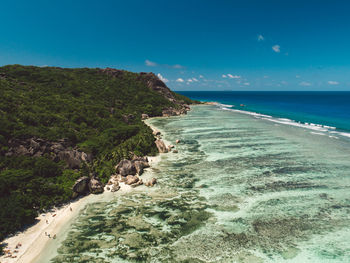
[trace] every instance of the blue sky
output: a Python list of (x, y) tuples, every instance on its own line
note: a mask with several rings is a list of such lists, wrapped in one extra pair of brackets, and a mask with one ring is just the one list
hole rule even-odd
[(159, 75), (173, 90), (350, 90), (350, 1), (340, 0), (327, 1), (323, 0), (283, 0), (201, 1), (197, 0), (159, 1), (105, 1), (74, 0), (48, 1), (2, 0), (0, 11), (0, 65), (19, 64), (43, 66), (78, 67), (111, 67), (133, 71), (151, 71)]

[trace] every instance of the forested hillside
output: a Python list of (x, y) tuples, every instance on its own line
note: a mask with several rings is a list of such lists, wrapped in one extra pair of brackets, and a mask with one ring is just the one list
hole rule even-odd
[(94, 174), (104, 182), (114, 173), (114, 166), (123, 158), (129, 158), (134, 154), (139, 156), (156, 154), (157, 151), (151, 131), (141, 120), (141, 115), (146, 113), (150, 116), (173, 115), (187, 112), (190, 100), (172, 92), (153, 73), (135, 73), (111, 69), (90, 69), (86, 68), (72, 69), (13, 65), (0, 67), (0, 240), (29, 223), (33, 223), (37, 213), (68, 201), (72, 198), (72, 186), (78, 177)]

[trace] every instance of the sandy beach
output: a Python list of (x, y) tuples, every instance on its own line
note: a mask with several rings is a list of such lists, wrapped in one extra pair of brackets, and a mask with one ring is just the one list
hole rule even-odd
[[(12, 263), (16, 262), (21, 263), (33, 263), (37, 261), (43, 251), (50, 248), (52, 245), (62, 242), (65, 238), (64, 234), (74, 220), (78, 216), (80, 211), (88, 204), (111, 197), (111, 195), (121, 195), (131, 191), (137, 189), (123, 183), (120, 183), (120, 190), (114, 193), (107, 191), (105, 186), (105, 192), (99, 195), (95, 195), (91, 194), (87, 196), (79, 198), (64, 206), (59, 208), (54, 208), (51, 212), (40, 214), (37, 218), (38, 222), (24, 231), (16, 234), (4, 240), (2, 243), (6, 245), (5, 251), (9, 250), (11, 254), (7, 253), (0, 257), (0, 263)], [(148, 157), (149, 163), (152, 167), (153, 166), (160, 161), (161, 155), (152, 157)], [(147, 178), (147, 171), (146, 176), (142, 176), (142, 178)]]

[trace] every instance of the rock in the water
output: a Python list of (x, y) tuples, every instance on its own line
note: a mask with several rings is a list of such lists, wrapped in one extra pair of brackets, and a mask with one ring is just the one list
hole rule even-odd
[(147, 114), (142, 114), (141, 117), (142, 120), (148, 119), (149, 117), (149, 115)]
[(125, 183), (129, 185), (136, 183), (139, 181), (139, 177), (137, 176), (129, 175), (126, 177), (126, 181)]
[(171, 152), (175, 153), (178, 153), (178, 150), (175, 149)]
[(135, 175), (137, 173), (136, 168), (133, 162), (129, 160), (123, 159), (125, 160), (120, 161), (118, 165), (116, 167), (116, 172), (123, 176), (131, 175)]
[(90, 179), (89, 177), (85, 176), (78, 179), (73, 186), (72, 190), (79, 195), (79, 194), (83, 194), (87, 193), (89, 189), (88, 186)]
[(144, 168), (146, 168), (150, 167), (149, 163), (147, 161), (139, 160), (133, 160), (133, 161), (137, 174), (140, 175), (143, 173)]
[(119, 190), (120, 188), (120, 186), (118, 185), (113, 184), (111, 190), (111, 192), (115, 192)]
[(147, 186), (149, 186), (153, 187), (157, 182), (156, 178), (152, 178), (152, 179), (144, 184)]
[(131, 187), (136, 187), (143, 184), (143, 183), (142, 179), (140, 179), (135, 183), (131, 184)]
[(95, 177), (92, 177), (90, 180), (89, 184), (88, 184), (90, 192), (94, 194), (102, 193), (104, 190), (102, 183)]
[(168, 151), (167, 147), (166, 146), (162, 140), (158, 139), (155, 141), (155, 143), (157, 147), (159, 152), (162, 153), (167, 153)]
[(176, 141), (176, 144), (180, 143), (180, 140), (178, 138)]

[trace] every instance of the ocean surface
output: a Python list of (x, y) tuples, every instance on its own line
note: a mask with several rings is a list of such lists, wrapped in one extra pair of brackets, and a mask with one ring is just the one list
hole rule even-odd
[(300, 123), (313, 126), (318, 125), (327, 126), (324, 128), (335, 128), (340, 132), (346, 131), (346, 135), (350, 137), (350, 92), (260, 92), (254, 92), (206, 91), (208, 92), (185, 91), (180, 93), (193, 99), (204, 101), (213, 101), (218, 102), (231, 109), (240, 110), (247, 112), (269, 115), (265, 117), (271, 117), (282, 118), (282, 121), (287, 121)]
[[(48, 250), (40, 262), (218, 262), (257, 263), (261, 262), (328, 263), (350, 262), (350, 142), (348, 137), (332, 133), (338, 130), (339, 125), (313, 121), (322, 126), (290, 125), (293, 118), (287, 120), (286, 116), (265, 117), (261, 114), (246, 114), (228, 105), (195, 105), (186, 116), (166, 118), (155, 118), (147, 121), (162, 132), (163, 139), (175, 145), (179, 153), (162, 154), (161, 161), (147, 171), (143, 178), (157, 177), (159, 183), (151, 189), (141, 185), (131, 193), (123, 195), (107, 193), (101, 201), (87, 205), (65, 233), (59, 233), (58, 238), (65, 237)], [(249, 101), (227, 101), (211, 98), (217, 101), (231, 105), (239, 103), (250, 105)], [(327, 124), (337, 128), (323, 128)], [(177, 139), (182, 141), (178, 144), (174, 144)]]

